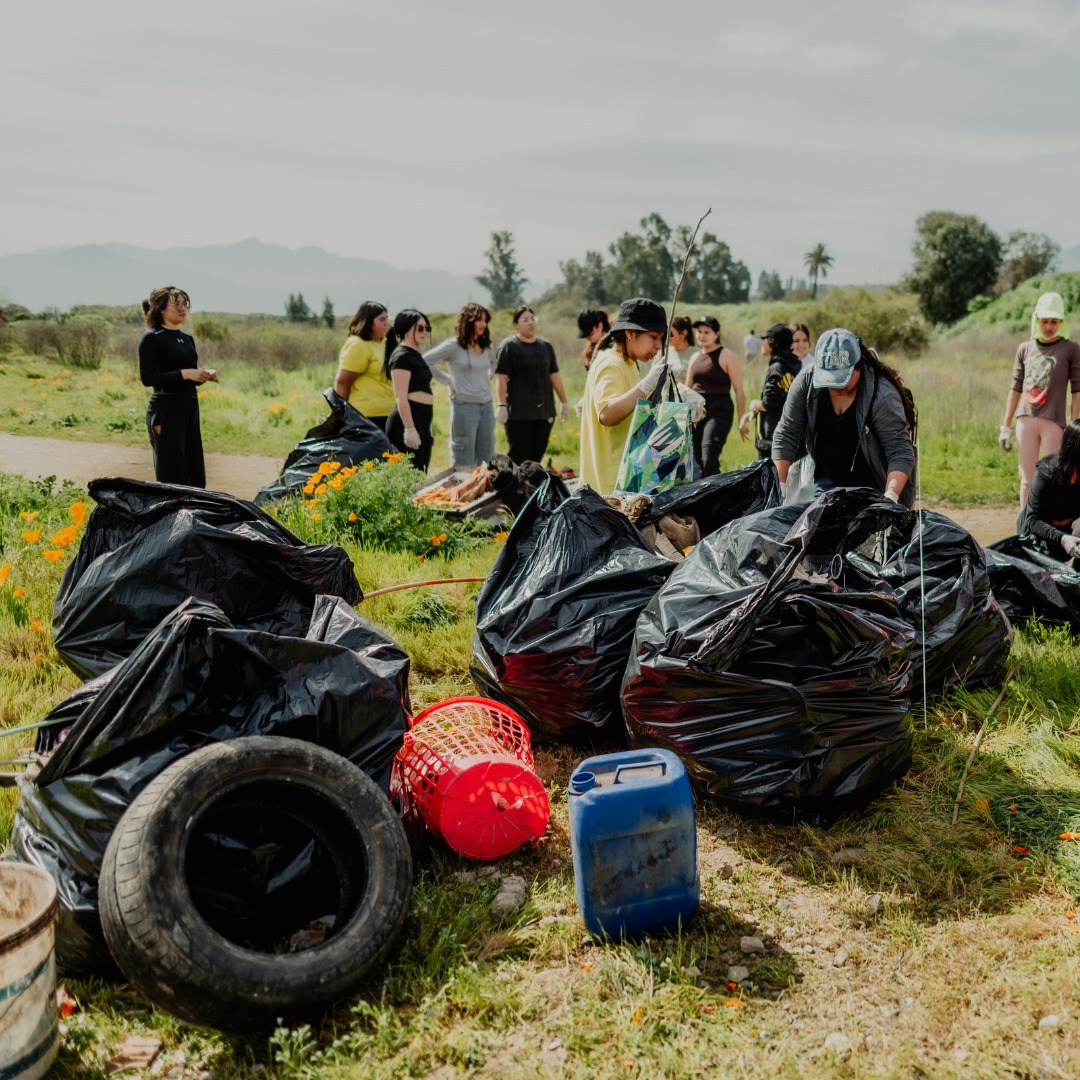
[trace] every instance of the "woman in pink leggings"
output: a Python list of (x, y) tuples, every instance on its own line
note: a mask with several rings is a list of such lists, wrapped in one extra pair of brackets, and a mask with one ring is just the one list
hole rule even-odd
[(999, 443), (1005, 451), (1012, 449), (1012, 420), (1016, 417), (1016, 437), (1019, 461), (1021, 510), (1026, 507), (1032, 479), (1038, 458), (1059, 450), (1065, 423), (1065, 407), (1068, 388), (1072, 390), (1071, 419), (1080, 418), (1080, 345), (1068, 338), (1063, 298), (1057, 293), (1046, 293), (1039, 297), (1032, 317), (1031, 338), (1020, 345), (1016, 353), (1011, 387), (1007, 396), (1004, 419), (999, 432)]

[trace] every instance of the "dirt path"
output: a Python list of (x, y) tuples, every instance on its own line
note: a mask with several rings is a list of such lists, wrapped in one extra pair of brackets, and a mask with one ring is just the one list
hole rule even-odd
[[(0, 471), (18, 474), (33, 478), (55, 475), (61, 480), (69, 479), (83, 486), (98, 476), (121, 476), (142, 480), (154, 480), (150, 446), (127, 446), (21, 436), (0, 433)], [(260, 487), (273, 481), (279, 473), (282, 460), (256, 455), (231, 455), (210, 452), (206, 457), (208, 487), (250, 500)], [(943, 508), (942, 512), (968, 530), (983, 545), (1014, 534), (1017, 508), (974, 507), (965, 509)]]
[[(22, 475), (32, 479), (54, 475), (60, 480), (70, 480), (85, 487), (91, 479), (104, 476), (119, 476), (140, 480), (154, 480), (150, 446), (130, 446), (22, 436), (0, 433), (0, 471)], [(209, 452), (205, 458), (208, 488), (251, 500), (260, 487), (276, 480), (283, 460), (255, 455), (231, 455)]]

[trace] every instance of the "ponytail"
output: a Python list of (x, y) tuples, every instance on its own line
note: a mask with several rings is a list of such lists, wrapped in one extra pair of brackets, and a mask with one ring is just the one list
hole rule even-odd
[(904, 384), (898, 371), (882, 361), (875, 350), (865, 345), (860, 339), (861, 352), (860, 360), (863, 364), (875, 371), (876, 375), (889, 381), (898, 391), (908, 426), (911, 439), (913, 443), (917, 441), (918, 413), (911, 393)]

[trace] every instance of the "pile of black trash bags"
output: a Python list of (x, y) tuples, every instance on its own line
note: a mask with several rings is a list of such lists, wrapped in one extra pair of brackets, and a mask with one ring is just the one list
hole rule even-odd
[[(808, 504), (782, 506), (772, 463), (764, 461), (656, 496), (643, 512), (625, 513), (586, 487), (571, 494), (557, 477), (549, 478), (520, 515), (478, 600), (472, 671), (480, 691), (517, 709), (539, 739), (576, 744), (627, 739), (631, 745), (667, 747), (681, 754), (699, 789), (746, 812), (782, 821), (824, 822), (871, 800), (909, 769), (912, 751), (911, 702), (955, 686), (976, 687), (1000, 679), (1012, 640), (1011, 622), (995, 597), (982, 548), (967, 532), (941, 514), (901, 509), (869, 489), (837, 489)], [(657, 554), (654, 526), (696, 524), (701, 540), (673, 558)]]
[[(250, 735), (285, 736), (321, 745), (351, 760), (386, 792), (391, 765), (408, 724), (408, 654), (352, 610), (363, 597), (347, 554), (336, 546), (308, 546), (251, 504), (221, 493), (107, 478), (91, 483), (89, 491), (96, 503), (78, 553), (64, 575), (54, 606), (55, 643), (63, 660), (87, 682), (47, 716), (36, 749), (51, 752), (38, 775), (22, 782), (13, 838), (16, 856), (46, 869), (58, 883), (61, 909), (57, 935), (57, 956), (64, 972), (89, 974), (111, 969), (98, 912), (98, 879), (108, 841), (128, 806), (171, 763), (199, 748)], [(301, 855), (288, 872), (303, 877)]]

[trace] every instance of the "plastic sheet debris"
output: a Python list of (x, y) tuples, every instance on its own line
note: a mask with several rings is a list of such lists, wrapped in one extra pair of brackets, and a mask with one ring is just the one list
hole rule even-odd
[(109, 964), (97, 914), (97, 881), (108, 840), (130, 802), (170, 763), (202, 746), (253, 735), (283, 735), (314, 743), (347, 757), (387, 791), (391, 765), (407, 726), (409, 656), (337, 597), (316, 596), (309, 624), (292, 636), (235, 626), (219, 607), (190, 598), (169, 614), (121, 665), (56, 708), (78, 719), (33, 782), (22, 781), (13, 838), (18, 857), (47, 869), (59, 884), (61, 907), (57, 952), (66, 971), (99, 972)]
[(306, 433), (287, 457), (278, 480), (261, 488), (255, 498), (255, 505), (263, 506), (280, 501), (290, 494), (299, 492), (322, 463), (334, 461), (346, 466), (369, 460), (377, 461), (395, 449), (382, 430), (329, 387), (321, 391), (330, 408), (330, 413)]
[(1067, 563), (1051, 557), (1033, 543), (1019, 536), (1011, 536), (988, 546), (985, 550), (989, 579), (995, 595), (1010, 620), (1018, 626), (1037, 618), (1048, 625), (1069, 626), (1074, 633), (1080, 633), (1080, 574)]
[(88, 521), (82, 543), (63, 576), (54, 605), (53, 624), (57, 651), (68, 665), (85, 679), (102, 674), (129, 656), (165, 616), (190, 596), (218, 605), (232, 624), (279, 634), (304, 635), (318, 594), (334, 595), (356, 604), (363, 596), (347, 553), (338, 546), (308, 546), (254, 505), (225, 494), (183, 487), (118, 479), (96, 479), (88, 487), (97, 505)]
[(891, 589), (851, 589), (844, 586), (845, 556), (875, 534), (910, 515), (867, 489), (837, 489), (807, 506), (768, 510), (734, 522), (707, 537), (675, 571), (641, 615), (621, 692), (630, 743), (665, 747), (680, 753), (698, 786), (727, 804), (777, 820), (822, 822), (872, 799), (910, 767), (912, 741), (907, 694), (915, 632), (902, 616)]

